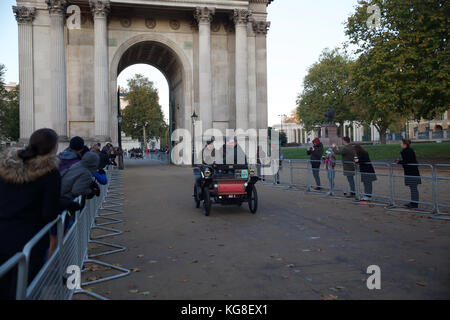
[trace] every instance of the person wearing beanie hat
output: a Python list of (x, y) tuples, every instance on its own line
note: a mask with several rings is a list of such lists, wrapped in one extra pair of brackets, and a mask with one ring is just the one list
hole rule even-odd
[(321, 190), (320, 171), (320, 167), (324, 149), (322, 143), (321, 143), (319, 138), (315, 138), (313, 141), (314, 146), (307, 149), (307, 154), (311, 156), (311, 163), (312, 171), (316, 184), (314, 190), (318, 191)]
[(73, 165), (81, 160), (82, 156), (85, 152), (84, 153), (84, 140), (78, 136), (74, 136), (70, 141), (68, 148), (62, 152), (58, 156), (60, 161), (59, 166), (59, 170), (61, 174), (62, 174)]
[(69, 148), (73, 150), (79, 151), (83, 149), (84, 147), (84, 141), (81, 137), (77, 136), (74, 136), (70, 141)]

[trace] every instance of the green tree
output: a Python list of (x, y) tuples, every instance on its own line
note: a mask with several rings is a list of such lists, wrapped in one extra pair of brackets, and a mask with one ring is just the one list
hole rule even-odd
[(158, 91), (150, 80), (142, 75), (136, 74), (135, 76), (127, 81), (128, 85), (128, 89), (124, 92), (128, 103), (127, 107), (123, 111), (123, 118), (122, 129), (126, 135), (143, 142), (150, 138), (160, 137), (166, 134), (166, 129), (167, 125), (164, 120), (164, 116), (159, 101)]
[[(448, 108), (450, 91), (449, 89), (450, 77), (448, 38), (450, 23), (450, 7), (447, 0), (368, 0), (359, 2), (354, 14), (348, 18), (346, 25), (346, 33), (350, 39), (350, 43), (357, 46), (356, 52), (359, 56), (357, 72), (359, 96), (371, 96), (364, 99), (369, 103), (368, 108), (381, 108), (381, 110), (372, 110), (371, 114), (381, 114), (385, 111), (395, 111), (405, 117), (430, 119), (442, 113)], [(381, 13), (378, 26), (374, 28), (367, 24), (370, 14), (367, 9), (373, 5), (377, 5)]]
[(20, 134), (19, 124), (20, 126), (19, 117), (19, 87), (17, 86), (8, 92), (5, 87), (4, 79), (5, 67), (4, 65), (0, 64), (0, 140), (18, 141)]
[(373, 124), (377, 130), (380, 136), (380, 142), (385, 145), (387, 131), (398, 127), (400, 123), (406, 123), (406, 117), (396, 109), (398, 102), (395, 92), (395, 88), (389, 80), (390, 78), (384, 73), (386, 66), (392, 62), (388, 61), (382, 65), (373, 62), (374, 57), (370, 52), (360, 56), (353, 68), (352, 73), (351, 81), (354, 88), (353, 101), (354, 112), (357, 113), (357, 120), (361, 123), (367, 125)]
[(304, 88), (302, 93), (298, 96), (297, 103), (297, 113), (298, 117), (308, 131), (312, 130), (317, 126), (323, 124), (324, 120), (324, 115), (328, 108), (335, 110), (335, 122), (342, 124), (346, 121), (352, 121), (356, 118), (352, 111), (351, 102), (351, 98), (352, 92), (349, 80), (351, 67), (353, 63), (348, 56), (337, 49), (331, 50), (325, 49), (322, 53), (318, 61), (309, 68), (308, 73), (304, 79)]

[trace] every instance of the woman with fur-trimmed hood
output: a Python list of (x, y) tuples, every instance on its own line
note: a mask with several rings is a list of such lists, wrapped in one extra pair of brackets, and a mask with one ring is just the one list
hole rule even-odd
[[(48, 223), (54, 220), (59, 213), (59, 202), (61, 186), (61, 178), (58, 168), (58, 160), (56, 156), (58, 137), (55, 131), (51, 129), (39, 129), (32, 134), (28, 145), (25, 149), (11, 148), (3, 152), (0, 156), (0, 265), (16, 253), (22, 251), (25, 244)], [(48, 237), (44, 237), (32, 250), (30, 262), (29, 281), (33, 279), (43, 264), (46, 251), (49, 245)], [(6, 277), (0, 278), (0, 299), (14, 299), (15, 285), (15, 275), (9, 273)]]

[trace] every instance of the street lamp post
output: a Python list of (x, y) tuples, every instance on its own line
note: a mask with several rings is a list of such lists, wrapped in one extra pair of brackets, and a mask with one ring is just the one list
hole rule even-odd
[(194, 163), (195, 147), (195, 131), (194, 133), (195, 127), (195, 122), (198, 118), (198, 114), (197, 116), (194, 109), (194, 112), (191, 117), (192, 121), (192, 138), (191, 136), (192, 144), (192, 167), (194, 167)]
[(124, 170), (123, 153), (122, 147), (121, 130), (122, 119), (123, 120), (121, 113), (120, 98), (120, 85), (118, 88), (118, 95), (117, 93), (118, 101), (118, 117), (117, 115), (118, 121), (118, 138), (119, 156), (118, 154), (119, 160), (118, 158), (119, 164), (119, 170)]

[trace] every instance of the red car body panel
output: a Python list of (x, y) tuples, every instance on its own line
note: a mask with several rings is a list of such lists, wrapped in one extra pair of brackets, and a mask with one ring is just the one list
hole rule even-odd
[(244, 184), (245, 184), (245, 181), (221, 181), (216, 184), (218, 185), (217, 192), (218, 195), (242, 195), (247, 194)]

